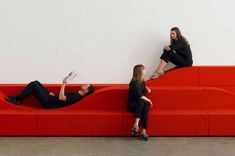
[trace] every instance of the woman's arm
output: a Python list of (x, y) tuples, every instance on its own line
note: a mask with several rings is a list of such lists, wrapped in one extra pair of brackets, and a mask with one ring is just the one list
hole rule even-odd
[(143, 96), (140, 98), (150, 103), (150, 107), (154, 106), (153, 105), (151, 100), (145, 96)]
[(167, 45), (163, 47), (163, 50), (166, 51), (170, 51), (171, 50), (170, 45)]
[(66, 101), (65, 90), (65, 86), (67, 82), (67, 77), (64, 78), (62, 83), (63, 83), (60, 90), (59, 96), (59, 100)]
[(153, 103), (152, 105), (152, 101), (143, 94), (142, 94), (140, 90), (141, 90), (141, 89), (137, 82), (135, 81), (131, 82), (131, 85), (129, 86), (131, 90), (133, 95), (134, 95), (136, 99), (142, 99), (150, 103), (150, 107), (152, 107)]
[(177, 42), (173, 44), (172, 44), (169, 46), (170, 50), (176, 50), (184, 48), (188, 45), (187, 44), (185, 41), (181, 40)]
[(151, 91), (151, 89), (149, 87), (145, 86), (145, 89), (148, 95)]

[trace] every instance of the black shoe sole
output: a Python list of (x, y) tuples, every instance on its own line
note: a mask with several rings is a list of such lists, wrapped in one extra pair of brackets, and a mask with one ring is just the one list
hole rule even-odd
[(6, 101), (13, 104), (18, 105), (22, 104), (21, 103), (16, 101), (14, 101), (8, 97), (4, 99), (6, 100)]

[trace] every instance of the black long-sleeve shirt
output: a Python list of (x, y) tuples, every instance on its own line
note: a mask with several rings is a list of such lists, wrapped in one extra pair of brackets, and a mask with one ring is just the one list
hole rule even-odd
[(147, 92), (146, 89), (144, 81), (142, 84), (139, 84), (137, 80), (132, 80), (129, 84), (129, 89), (128, 102), (133, 101), (137, 101), (142, 99), (139, 99), (143, 96), (145, 96)]
[(175, 42), (170, 45), (171, 50), (174, 51), (182, 57), (187, 63), (192, 64), (193, 64), (192, 55), (191, 49), (189, 44), (183, 39), (179, 39), (179, 40)]

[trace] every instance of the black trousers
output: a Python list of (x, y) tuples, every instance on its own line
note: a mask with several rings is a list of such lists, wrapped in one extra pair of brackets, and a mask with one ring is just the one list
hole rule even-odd
[(129, 101), (128, 104), (128, 109), (129, 111), (134, 113), (136, 118), (140, 118), (141, 124), (143, 129), (147, 128), (148, 113), (149, 109), (149, 103), (147, 101), (141, 100), (137, 100), (139, 101)]
[(50, 96), (48, 90), (38, 81), (33, 81), (29, 83), (23, 90), (17, 98), (18, 100), (23, 101), (25, 97), (30, 96), (28, 95), (34, 94), (42, 106), (47, 106), (49, 103)]
[(168, 63), (169, 61), (176, 65), (178, 67), (185, 67), (192, 66), (192, 65), (191, 61), (187, 61), (183, 59), (180, 55), (172, 51), (164, 51), (160, 58), (161, 59)]

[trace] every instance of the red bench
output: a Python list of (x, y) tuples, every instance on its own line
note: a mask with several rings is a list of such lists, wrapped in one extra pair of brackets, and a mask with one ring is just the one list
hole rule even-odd
[(204, 110), (208, 116), (208, 136), (235, 136), (235, 66), (197, 66), (199, 67), (194, 67), (178, 69), (165, 74), (164, 76), (155, 81), (149, 81), (148, 84), (150, 86), (161, 86), (165, 87), (169, 86), (173, 86), (180, 89), (184, 86), (190, 86), (196, 88), (203, 88), (203, 100)]
[[(146, 83), (152, 90), (149, 96), (152, 99), (154, 106), (149, 113), (148, 131), (150, 136), (214, 136), (235, 135), (235, 82), (235, 67), (231, 66), (206, 66), (200, 67), (193, 67), (177, 69), (169, 72), (157, 79)], [(54, 109), (42, 109), (35, 99), (31, 97), (25, 100), (23, 104), (19, 106), (7, 103), (4, 99), (6, 96), (18, 94), (25, 85), (8, 85), (0, 85), (0, 135), (3, 136), (92, 136), (129, 136), (131, 133), (131, 129), (134, 119), (134, 115), (128, 112), (126, 108), (128, 92), (128, 84), (102, 85), (94, 85), (96, 92), (77, 103), (67, 107)], [(46, 85), (50, 91), (59, 93), (60, 85)], [(69, 85), (65, 90), (77, 90), (80, 85)]]

